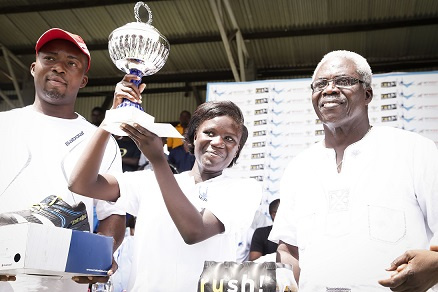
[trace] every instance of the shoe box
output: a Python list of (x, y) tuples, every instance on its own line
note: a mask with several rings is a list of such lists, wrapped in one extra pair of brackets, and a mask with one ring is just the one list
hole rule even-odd
[(74, 275), (84, 276), (89, 275), (106, 275), (112, 264), (113, 242), (113, 238), (92, 233), (33, 223), (23, 223), (19, 224), (0, 226), (0, 274), (7, 275), (27, 274), (30, 275), (70, 277)]

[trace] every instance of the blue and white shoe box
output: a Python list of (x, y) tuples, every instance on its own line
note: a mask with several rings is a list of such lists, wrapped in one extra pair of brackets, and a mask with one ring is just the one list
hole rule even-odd
[(93, 276), (100, 275), (106, 275), (112, 264), (113, 244), (113, 238), (92, 233), (33, 223), (23, 223), (19, 224), (0, 226), (0, 274), (7, 275), (13, 275), (24, 274), (33, 275), (70, 277), (74, 275), (84, 276), (89, 275)]

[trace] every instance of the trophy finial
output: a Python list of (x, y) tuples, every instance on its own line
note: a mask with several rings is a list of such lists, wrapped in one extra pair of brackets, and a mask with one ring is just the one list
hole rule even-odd
[(134, 14), (137, 21), (138, 22), (142, 22), (139, 15), (139, 8), (142, 6), (144, 6), (148, 12), (148, 20), (146, 23), (150, 25), (151, 25), (152, 21), (152, 13), (148, 5), (141, 1), (139, 2), (137, 2), (134, 8)]

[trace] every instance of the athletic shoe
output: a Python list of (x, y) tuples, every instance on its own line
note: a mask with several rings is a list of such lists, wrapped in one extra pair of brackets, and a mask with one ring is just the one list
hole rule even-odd
[(54, 226), (76, 230), (85, 231), (90, 231), (86, 207), (84, 203), (80, 202), (72, 207), (57, 196), (51, 195), (39, 203), (34, 205), (28, 210), (24, 210), (0, 214), (0, 226), (5, 225), (21, 223), (33, 223), (54, 225)]

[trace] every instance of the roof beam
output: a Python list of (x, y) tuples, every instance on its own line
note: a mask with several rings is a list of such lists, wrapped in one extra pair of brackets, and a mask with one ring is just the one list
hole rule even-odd
[(2, 49), (6, 64), (10, 75), (12, 79), (12, 82), (18, 98), (20, 107), (21, 106), (22, 108), (24, 105), (23, 99), (21, 94), (20, 89), (13, 67), (11, 63), (11, 58), (9, 57), (10, 53), (8, 52), (7, 48), (3, 46)]
[(241, 81), (232, 53), (231, 48), (230, 42), (227, 36), (222, 15), (219, 10), (220, 6), (219, 5), (219, 1), (215, 0), (209, 0), (210, 5), (215, 19), (220, 33), (221, 39), (223, 43), (226, 55), (232, 72), (234, 77), (234, 80), (237, 82)]
[[(352, 22), (345, 24), (334, 24), (318, 25), (301, 28), (289, 28), (266, 31), (246, 32), (241, 32), (243, 39), (248, 40), (259, 39), (282, 38), (287, 37), (306, 36), (345, 33), (391, 29), (406, 27), (410, 27), (432, 25), (438, 25), (438, 16), (432, 16), (432, 17), (397, 19), (366, 22)], [(222, 40), (221, 35), (203, 35), (203, 36), (176, 38), (167, 38), (172, 46), (180, 44), (209, 43), (207, 42), (221, 42)], [(16, 55), (35, 54), (34, 47), (30, 46), (31, 47), (26, 47), (8, 48)], [(97, 50), (108, 50), (108, 42), (104, 42), (91, 44), (87, 46), (90, 51)]]
[[(1, 14), (13, 14), (35, 12), (49, 11), (60, 10), (67, 10), (81, 8), (86, 8), (106, 6), (114, 5), (127, 4), (134, 4), (138, 1), (126, 0), (107, 0), (103, 1), (93, 0), (82, 0), (78, 1), (70, 1), (66, 2), (62, 1), (60, 3), (59, 1), (47, 3), (38, 3), (38, 1), (32, 1), (32, 4), (26, 5), (21, 5), (9, 6), (1, 7)], [(148, 3), (152, 2), (165, 1), (170, 1), (168, 0), (147, 0)]]

